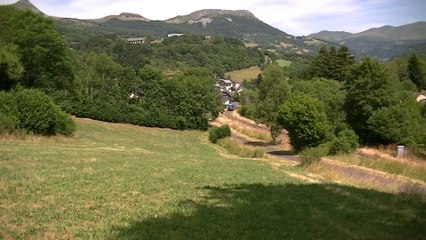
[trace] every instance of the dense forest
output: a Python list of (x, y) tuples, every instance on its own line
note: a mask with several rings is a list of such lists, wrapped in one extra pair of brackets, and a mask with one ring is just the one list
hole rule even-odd
[(367, 57), (357, 61), (345, 46), (338, 48), (324, 46), (310, 63), (282, 69), (277, 66), (271, 65), (265, 68), (263, 78), (257, 79), (241, 97), (242, 103), (241, 114), (266, 124), (270, 127), (272, 136), (275, 138), (281, 128), (287, 129), (293, 146), (296, 150), (305, 150), (313, 155), (321, 155), (349, 152), (354, 150), (358, 146), (358, 142), (364, 145), (372, 145), (403, 144), (409, 147), (412, 151), (425, 156), (426, 132), (426, 105), (416, 102), (416, 94), (426, 87), (426, 57), (414, 55), (399, 57), (387, 62), (383, 62)]
[[(426, 107), (415, 100), (414, 94), (426, 88), (426, 57), (417, 55), (403, 56), (384, 62), (371, 58), (356, 59), (347, 47), (322, 47), (314, 58), (301, 55), (279, 56), (292, 61), (290, 66), (282, 67), (264, 60), (277, 58), (277, 53), (263, 52), (254, 48), (245, 48), (243, 41), (217, 36), (186, 35), (157, 39), (146, 35), (144, 44), (132, 45), (118, 35), (83, 31), (66, 31), (59, 34), (53, 22), (43, 16), (27, 11), (19, 11), (3, 5), (0, 9), (0, 91), (0, 132), (22, 131), (48, 135), (57, 133), (71, 135), (75, 128), (68, 114), (113, 122), (121, 122), (147, 126), (180, 129), (207, 129), (209, 120), (215, 118), (222, 109), (219, 93), (214, 87), (217, 78), (223, 77), (225, 72), (254, 66), (263, 67), (263, 74), (256, 79), (245, 81), (241, 99), (241, 114), (269, 126), (274, 141), (283, 128), (287, 130), (295, 151), (310, 151), (316, 154), (333, 154), (353, 151), (359, 145), (404, 144), (420, 154), (425, 153), (426, 135)], [(37, 116), (41, 112), (47, 113), (44, 117)]]

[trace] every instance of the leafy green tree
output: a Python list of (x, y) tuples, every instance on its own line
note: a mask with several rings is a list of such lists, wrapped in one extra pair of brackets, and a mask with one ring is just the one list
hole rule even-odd
[(422, 89), (426, 88), (426, 69), (425, 71), (426, 66), (423, 65), (419, 60), (415, 54), (414, 54), (409, 58), (407, 67), (409, 79), (414, 83), (415, 83), (418, 89)]
[(21, 84), (26, 87), (32, 87), (50, 89), (66, 89), (72, 81), (73, 77), (71, 66), (71, 62), (69, 53), (62, 38), (56, 31), (55, 26), (51, 20), (33, 12), (29, 11), (20, 11), (8, 6), (0, 6), (0, 38), (0, 42), (18, 46), (16, 49), (23, 67), (24, 71)]
[(352, 76), (348, 84), (348, 91), (345, 105), (348, 123), (355, 131), (359, 136), (361, 141), (365, 143), (374, 144), (402, 143), (417, 142), (415, 135), (420, 131), (422, 124), (418, 122), (421, 117), (420, 107), (417, 106), (409, 92), (403, 91), (397, 79), (390, 78), (388, 73), (383, 70), (378, 62), (370, 58), (365, 58), (353, 69)]
[(20, 61), (20, 58), (17, 50), (17, 46), (12, 44), (0, 44), (0, 80), (1, 78), (0, 85), (0, 90), (9, 90), (15, 85), (16, 85), (19, 80), (23, 75), (24, 69)]
[(263, 79), (260, 84), (259, 89), (257, 112), (257, 117), (260, 121), (268, 126), (270, 130), (273, 143), (275, 143), (278, 136), (280, 132), (281, 126), (277, 123), (278, 111), (279, 107), (283, 104), (288, 97), (290, 92), (290, 86), (284, 76), (283, 70), (280, 66), (276, 65), (270, 65), (264, 69), (264, 75)]
[(326, 142), (330, 135), (330, 124), (329, 124), (323, 103), (316, 98), (312, 98), (306, 95), (294, 95), (284, 103), (280, 108), (278, 114), (278, 123), (288, 131), (293, 148), (298, 151), (308, 147), (315, 147), (322, 143)]
[(311, 67), (311, 77), (321, 77), (335, 80), (344, 82), (346, 77), (348, 69), (355, 63), (355, 59), (353, 55), (346, 46), (342, 46), (337, 50), (333, 45), (328, 49), (326, 45), (322, 45), (317, 56), (312, 62)]
[(322, 78), (315, 78), (311, 80), (301, 80), (292, 82), (292, 94), (298, 95), (305, 94), (313, 98), (317, 98), (324, 104), (328, 118), (334, 129), (336, 133), (346, 128), (346, 115), (344, 110), (344, 106), (346, 95), (346, 91), (344, 87), (343, 83), (334, 80), (330, 80)]
[(401, 104), (381, 108), (374, 112), (367, 121), (368, 127), (375, 139), (380, 143), (387, 144), (391, 144), (395, 143), (399, 144), (412, 145), (421, 142), (423, 136), (426, 131), (426, 125), (422, 117), (420, 107), (413, 99), (409, 99), (410, 95), (409, 92), (406, 96), (408, 100), (400, 103)]

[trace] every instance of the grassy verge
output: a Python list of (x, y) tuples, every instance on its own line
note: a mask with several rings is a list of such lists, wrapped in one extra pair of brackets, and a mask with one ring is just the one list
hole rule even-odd
[(414, 164), (402, 162), (394, 160), (386, 159), (374, 159), (356, 155), (352, 155), (346, 155), (330, 157), (332, 159), (340, 161), (347, 163), (365, 167), (389, 173), (408, 177), (424, 181), (426, 182), (426, 164)]
[(260, 158), (265, 156), (265, 152), (263, 149), (259, 148), (252, 147), (246, 146), (229, 138), (225, 138), (218, 141), (218, 144), (226, 149), (232, 154), (242, 157), (256, 158)]
[(291, 176), (307, 174), (302, 169), (270, 162), (224, 156), (215, 145), (208, 142), (207, 133), (145, 128), (128, 125), (106, 123), (84, 119), (77, 119), (77, 132), (74, 138), (53, 137), (49, 138), (33, 137), (26, 139), (1, 139), (0, 145), (0, 239), (423, 239), (426, 211), (425, 204), (417, 198), (321, 182), (313, 184)]

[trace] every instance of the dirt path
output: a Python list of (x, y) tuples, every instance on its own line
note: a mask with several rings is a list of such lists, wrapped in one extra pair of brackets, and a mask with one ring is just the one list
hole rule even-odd
[[(380, 171), (374, 170), (325, 158), (319, 163), (319, 167), (325, 171), (330, 172), (334, 175), (338, 175), (340, 179), (343, 178), (355, 183), (360, 183), (378, 188), (391, 189), (396, 192), (413, 193), (418, 194), (426, 198), (426, 183), (406, 177), (395, 175)], [(291, 151), (283, 150), (278, 146), (272, 145), (263, 141), (254, 140), (241, 134), (233, 133), (231, 138), (243, 144), (262, 148), (271, 156), (287, 161), (300, 162), (300, 159), (298, 155), (294, 155)], [(247, 127), (267, 132), (270, 130), (265, 126), (256, 124), (252, 121), (244, 118), (238, 115), (237, 116), (232, 112), (227, 111), (220, 117), (224, 117)]]

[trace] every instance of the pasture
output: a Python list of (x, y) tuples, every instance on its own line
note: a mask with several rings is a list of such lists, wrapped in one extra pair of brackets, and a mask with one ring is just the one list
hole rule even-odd
[(177, 131), (108, 123), (84, 119), (76, 119), (78, 130), (74, 138), (29, 136), (24, 139), (15, 137), (3, 137), (0, 142), (0, 239), (424, 239), (424, 230), (426, 226), (426, 204), (415, 196), (401, 195), (337, 184), (312, 175), (302, 168), (289, 164), (282, 160), (265, 158), (247, 159), (231, 155), (219, 146), (208, 142), (207, 133), (194, 131)]

